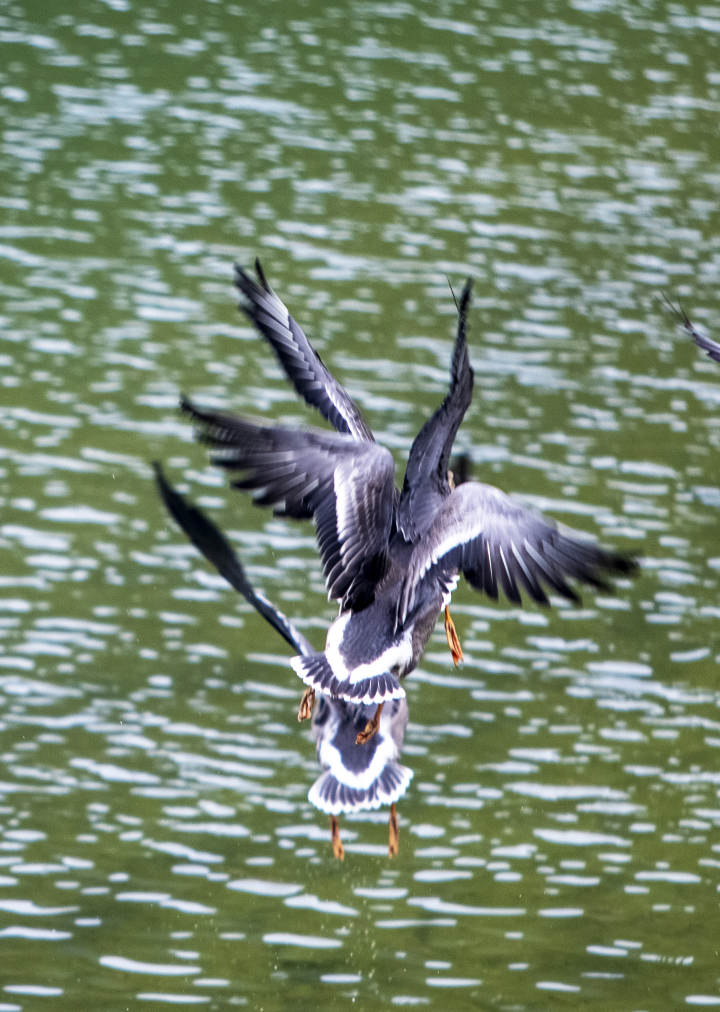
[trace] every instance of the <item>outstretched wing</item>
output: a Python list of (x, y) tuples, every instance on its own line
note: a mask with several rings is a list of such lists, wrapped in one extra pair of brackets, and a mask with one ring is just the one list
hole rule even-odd
[(450, 494), (451, 488), (448, 478), (449, 459), (455, 436), (472, 399), (473, 373), (469, 363), (466, 337), (468, 308), (470, 303), (472, 282), (469, 278), (464, 285), (458, 306), (458, 327), (451, 365), (451, 378), (448, 392), (441, 405), (422, 427), (413, 444), (409, 456), (398, 511), (398, 527), (407, 540), (414, 541), (430, 524), (441, 502)]
[(715, 361), (720, 362), (720, 344), (712, 340), (696, 329), (685, 311), (678, 304), (677, 308), (665, 295), (664, 297), (665, 302), (688, 334), (693, 338), (698, 347), (702, 349), (709, 357)]
[(240, 265), (235, 265), (235, 284), (245, 299), (240, 306), (274, 350), (283, 368), (299, 394), (339, 431), (347, 434), (358, 440), (371, 441), (373, 437), (358, 408), (346, 391), (329, 372), (301, 329), (282, 302), (268, 284), (259, 261), (255, 260), (255, 266), (258, 280), (253, 279)]
[(168, 511), (192, 543), (230, 585), (241, 594), (299, 654), (308, 655), (313, 652), (313, 648), (307, 639), (293, 626), (291, 622), (262, 595), (252, 587), (236, 554), (221, 531), (199, 508), (188, 501), (169, 484), (159, 463), (155, 462), (153, 466), (159, 492)]
[(567, 580), (574, 579), (600, 589), (609, 589), (608, 576), (630, 574), (637, 568), (636, 562), (628, 556), (605, 550), (581, 536), (563, 532), (535, 512), (517, 504), (495, 487), (468, 481), (453, 491), (443, 504), (426, 535), (414, 548), (398, 604), (398, 625), (402, 626), (423, 594), (426, 581), (435, 581), (447, 587), (459, 572), (476, 588), (497, 600), (500, 589), (512, 603), (521, 603), (521, 588), (540, 604), (549, 604), (545, 585), (573, 602), (580, 599)]
[(274, 505), (277, 512), (296, 518), (314, 518), (324, 573), (330, 597), (340, 600), (344, 609), (360, 610), (372, 601), (375, 587), (386, 571), (388, 543), (393, 517), (394, 491), (394, 465), (390, 452), (374, 442), (358, 441), (347, 435), (316, 430), (301, 430), (257, 424), (229, 414), (201, 411), (184, 398), (181, 405), (198, 426), (200, 438), (214, 449), (212, 462), (229, 470), (243, 472), (243, 476), (233, 481), (235, 487), (255, 491), (254, 500), (258, 505)]

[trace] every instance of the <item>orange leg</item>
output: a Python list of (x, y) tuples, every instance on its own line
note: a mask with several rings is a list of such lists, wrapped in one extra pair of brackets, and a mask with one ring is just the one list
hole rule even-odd
[(398, 855), (399, 848), (399, 833), (396, 806), (393, 802), (390, 809), (389, 824), (389, 840), (388, 855), (390, 859)]
[(356, 737), (356, 744), (360, 745), (365, 744), (369, 741), (378, 730), (380, 718), (384, 703), (380, 703), (377, 707), (373, 718), (367, 722), (364, 730), (358, 733)]
[(298, 721), (301, 722), (311, 717), (315, 700), (315, 690), (308, 686), (303, 694), (298, 711)]
[(445, 629), (447, 641), (449, 646), (454, 664), (457, 665), (463, 661), (463, 654), (459, 639), (448, 606), (445, 609)]
[(344, 860), (345, 852), (340, 836), (338, 821), (335, 815), (331, 815), (331, 834), (332, 846), (334, 857), (340, 860)]

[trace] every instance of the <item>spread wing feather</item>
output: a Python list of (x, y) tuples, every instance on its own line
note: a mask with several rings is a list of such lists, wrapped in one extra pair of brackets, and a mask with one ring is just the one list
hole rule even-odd
[(235, 264), (235, 284), (244, 299), (240, 306), (274, 350), (289, 379), (308, 404), (316, 408), (335, 429), (362, 441), (371, 441), (373, 436), (354, 401), (328, 370), (300, 327), (290, 314), (284, 304), (268, 284), (259, 261), (255, 261), (257, 281), (240, 266)]
[(306, 637), (294, 627), (288, 618), (277, 609), (259, 592), (254, 589), (247, 579), (244, 569), (232, 547), (217, 526), (196, 506), (187, 500), (170, 485), (158, 463), (154, 463), (156, 482), (162, 499), (168, 511), (189, 539), (229, 584), (243, 596), (298, 653), (305, 655), (312, 653), (313, 649)]
[(635, 561), (625, 555), (604, 549), (574, 533), (565, 533), (538, 514), (518, 504), (494, 487), (470, 481), (455, 489), (440, 508), (426, 536), (414, 548), (399, 600), (397, 618), (398, 626), (402, 627), (423, 595), (424, 588), (434, 581), (445, 587), (460, 571), (475, 588), (497, 600), (500, 590), (513, 603), (520, 604), (523, 591), (540, 604), (549, 604), (546, 587), (573, 601), (580, 599), (568, 580), (572, 579), (600, 589), (609, 589), (608, 576), (631, 574), (637, 568)]
[(458, 304), (458, 328), (451, 365), (451, 379), (448, 392), (441, 405), (425, 423), (414, 441), (409, 456), (398, 511), (398, 526), (407, 540), (414, 541), (429, 525), (442, 500), (450, 494), (451, 489), (448, 478), (449, 459), (455, 437), (472, 398), (473, 384), (473, 372), (470, 366), (466, 339), (468, 310), (470, 302), (472, 281), (467, 279)]
[(692, 337), (698, 347), (705, 351), (708, 356), (716, 362), (720, 362), (720, 344), (714, 341), (696, 329), (686, 312), (679, 306), (676, 307), (665, 295), (665, 302), (688, 334)]
[(388, 543), (392, 525), (394, 498), (394, 467), (391, 453), (374, 442), (358, 441), (346, 434), (261, 425), (229, 414), (203, 411), (184, 398), (181, 405), (198, 426), (199, 437), (213, 448), (212, 463), (242, 474), (232, 482), (236, 487), (254, 491), (256, 504), (276, 506), (278, 512), (297, 518), (313, 518), (329, 595), (341, 601), (343, 607), (358, 610), (372, 602), (375, 586), (386, 572)]

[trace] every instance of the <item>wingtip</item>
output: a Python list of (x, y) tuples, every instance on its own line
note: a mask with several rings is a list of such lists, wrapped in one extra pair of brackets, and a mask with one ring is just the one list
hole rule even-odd
[(464, 282), (459, 301), (456, 295), (451, 281), (448, 275), (447, 279), (451, 294), (457, 310), (459, 314), (464, 314), (470, 302), (473, 284), (473, 280), (472, 276), (468, 276)]
[(181, 393), (179, 400), (179, 409), (183, 414), (194, 415), (196, 412), (193, 404), (188, 396), (183, 393)]
[(683, 327), (687, 328), (690, 323), (689, 317), (682, 307), (680, 302), (676, 304), (672, 302), (667, 292), (662, 291), (658, 298)]
[(182, 393), (179, 404), (181, 413), (187, 416), (197, 424), (205, 423), (208, 419), (206, 413), (201, 409), (187, 396)]
[(248, 282), (252, 282), (252, 278), (248, 274), (244, 267), (237, 261), (233, 265), (233, 281), (236, 287), (242, 289)]
[(259, 257), (256, 257), (254, 263), (256, 274), (261, 285), (265, 291), (270, 292), (271, 290), (262, 267)]
[(272, 290), (267, 280), (259, 258), (255, 258), (254, 264), (257, 280), (237, 261), (234, 265), (234, 285), (244, 299), (238, 303), (238, 309), (246, 315), (251, 321), (255, 322), (254, 306), (264, 293), (272, 294)]
[[(262, 290), (270, 291), (263, 271), (258, 259), (255, 259), (254, 265), (258, 280), (255, 279), (239, 262), (235, 262), (233, 266), (233, 282), (235, 286), (244, 298), (250, 301)], [(239, 308), (245, 309), (245, 306), (241, 303)]]
[(608, 576), (631, 577), (639, 573), (641, 564), (637, 556), (629, 552), (614, 550), (607, 550), (598, 548), (596, 568), (604, 571)]
[(640, 572), (641, 564), (639, 560), (636, 556), (619, 554), (617, 557), (616, 566), (619, 575), (628, 576), (635, 576)]
[(453, 384), (463, 382), (468, 386), (471, 395), (474, 382), (474, 373), (470, 365), (467, 343), (467, 336), (468, 314), (472, 288), (472, 277), (467, 277), (461, 293), (459, 302), (455, 300), (458, 314), (457, 331), (451, 366), (451, 377)]
[(461, 312), (466, 312), (472, 297), (473, 280), (472, 276), (468, 276), (465, 282), (461, 293), (459, 311)]
[(720, 344), (714, 341), (702, 331), (697, 328), (680, 302), (676, 306), (663, 291), (660, 297), (664, 302), (666, 306), (673, 314), (678, 322), (701, 350), (710, 358), (716, 362), (720, 362)]
[(185, 505), (183, 499), (170, 483), (166, 477), (162, 466), (159, 461), (151, 461), (151, 465), (153, 469), (156, 487), (157, 491), (169, 514), (182, 529), (183, 525), (180, 518), (181, 507)]
[(192, 423), (196, 426), (195, 432), (195, 436), (200, 442), (204, 441), (204, 435), (203, 426), (206, 426), (211, 421), (210, 417), (193, 403), (186, 395), (182, 394), (180, 398), (179, 405), (181, 413), (189, 418)]

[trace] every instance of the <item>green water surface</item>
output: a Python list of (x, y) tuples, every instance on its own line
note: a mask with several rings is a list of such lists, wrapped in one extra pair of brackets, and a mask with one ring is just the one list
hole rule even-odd
[[(611, 1009), (653, 1010), (720, 1005), (720, 484), (720, 369), (683, 336), (658, 298), (664, 291), (720, 340), (720, 6), (677, 3), (356, 3), (179, 4), (86, 0), (67, 5), (9, 1), (0, 12), (0, 1009), (252, 1008)], [(441, 626), (408, 684), (410, 719), (403, 759), (415, 776), (400, 806), (400, 856), (388, 861), (386, 811), (342, 821), (346, 861), (332, 860), (327, 821), (306, 799), (317, 769), (309, 730), (295, 721), (300, 689), (283, 643), (205, 566), (162, 512), (148, 465), (154, 459), (229, 532), (253, 579), (320, 646), (331, 618), (311, 529), (257, 510), (213, 471), (176, 406), (180, 390), (207, 404), (298, 425), (319, 422), (294, 396), (269, 351), (235, 309), (231, 264), (260, 256), (274, 285), (398, 461), (445, 392), (456, 312), (447, 286), (476, 278), (470, 337), (477, 392), (458, 439), (475, 474), (644, 561), (641, 576), (612, 595), (587, 593), (582, 607), (517, 610), (459, 587), (453, 611), (467, 659), (453, 671)]]

